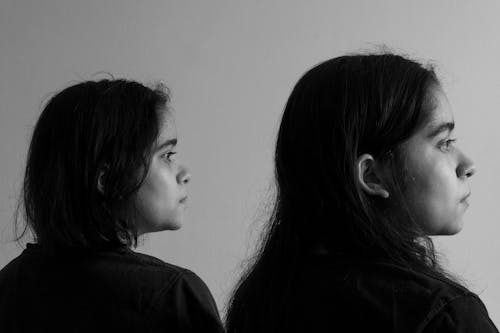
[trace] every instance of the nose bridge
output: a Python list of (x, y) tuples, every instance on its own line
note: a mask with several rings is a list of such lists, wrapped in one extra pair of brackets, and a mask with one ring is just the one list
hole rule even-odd
[(459, 162), (457, 168), (457, 176), (459, 177), (463, 177), (468, 178), (472, 176), (476, 173), (476, 169), (474, 163), (471, 158), (467, 156), (464, 152), (460, 151), (459, 158)]

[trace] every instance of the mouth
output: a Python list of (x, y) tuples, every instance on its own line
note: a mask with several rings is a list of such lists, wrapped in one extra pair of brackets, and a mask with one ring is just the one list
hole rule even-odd
[(467, 201), (471, 194), (471, 192), (469, 192), (459, 201), (462, 202), (467, 202)]
[(189, 197), (185, 196), (178, 201), (183, 204), (187, 201), (187, 198)]

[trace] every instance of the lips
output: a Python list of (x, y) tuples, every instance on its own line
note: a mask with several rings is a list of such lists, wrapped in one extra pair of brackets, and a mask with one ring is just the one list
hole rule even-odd
[(470, 197), (471, 193), (472, 192), (469, 192), (459, 201), (463, 202), (467, 202), (467, 199)]
[(185, 196), (178, 201), (181, 203), (185, 203), (186, 202), (188, 197), (186, 196)]

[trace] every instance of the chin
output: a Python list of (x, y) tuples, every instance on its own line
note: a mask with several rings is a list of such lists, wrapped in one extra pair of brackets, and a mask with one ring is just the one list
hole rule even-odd
[(165, 230), (169, 230), (173, 231), (178, 230), (182, 227), (182, 224), (178, 223), (178, 224), (171, 225), (164, 229)]
[(154, 231), (156, 232), (163, 231), (172, 231), (179, 230), (182, 226), (182, 224), (180, 223), (166, 223), (157, 226)]
[(437, 233), (436, 236), (452, 236), (458, 234), (461, 230), (461, 229), (459, 230), (447, 230)]
[(182, 227), (183, 223), (183, 219), (181, 218), (176, 218), (178, 219), (167, 221), (164, 225), (164, 229), (162, 230), (170, 230), (175, 231), (173, 230), (178, 230)]
[(182, 226), (182, 224), (177, 222), (176, 223), (168, 222), (169, 223), (159, 224), (154, 227), (150, 228), (151, 229), (144, 232), (146, 233), (156, 232), (167, 231), (172, 231), (179, 230)]
[(446, 226), (437, 232), (436, 235), (449, 236), (455, 235), (459, 233), (463, 228), (463, 221), (461, 220), (457, 221), (455, 221)]

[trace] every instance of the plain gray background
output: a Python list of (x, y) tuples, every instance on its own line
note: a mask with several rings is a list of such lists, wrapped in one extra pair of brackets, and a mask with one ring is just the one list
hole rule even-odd
[(500, 325), (500, 213), (499, 209), (500, 131), (500, 3), (496, 1), (266, 1), (192, 1), (186, 0), (138, 1), (0, 0), (0, 268), (23, 250), (12, 241), (12, 216), (19, 190), (28, 141), (42, 104), (50, 94), (78, 81), (97, 78), (94, 74), (100, 71), (145, 82), (164, 81), (172, 90), (180, 143), (180, 155), (190, 168), (193, 176), (190, 188), (190, 217), (180, 231), (159, 233), (147, 237), (138, 250), (191, 269), (200, 275), (211, 289), (222, 313), (229, 293), (241, 271), (242, 263), (251, 254), (263, 220), (272, 177), (272, 151), (281, 112), (292, 87), (302, 73), (319, 61), (353, 51), (376, 50), (376, 45), (385, 45), (419, 59), (430, 59), (436, 64), (454, 111), (460, 146), (475, 160), (478, 172), (472, 179), (473, 194), (464, 229), (458, 236), (435, 239), (447, 267), (463, 278), (471, 289), (480, 294), (495, 322)]

